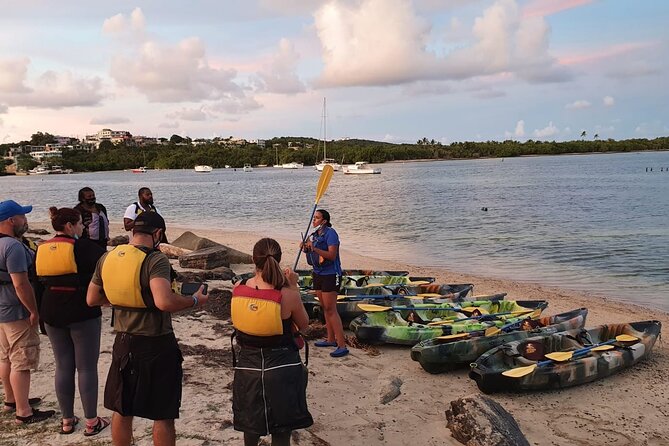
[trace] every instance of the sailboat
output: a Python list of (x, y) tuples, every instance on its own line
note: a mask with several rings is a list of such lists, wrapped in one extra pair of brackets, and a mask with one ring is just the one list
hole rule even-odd
[(335, 159), (327, 158), (326, 149), (326, 98), (324, 98), (323, 103), (323, 114), (322, 118), (323, 126), (323, 160), (315, 166), (317, 171), (322, 171), (325, 166), (328, 165), (332, 166), (334, 171), (338, 171), (341, 169), (341, 165), (337, 163)]

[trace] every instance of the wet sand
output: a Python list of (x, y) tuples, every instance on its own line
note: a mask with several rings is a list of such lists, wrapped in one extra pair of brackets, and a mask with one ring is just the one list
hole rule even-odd
[[(409, 347), (380, 346), (377, 353), (351, 347), (351, 354), (341, 359), (330, 358), (328, 349), (310, 348), (308, 402), (315, 423), (312, 427), (295, 433), (292, 443), (300, 445), (460, 445), (449, 435), (444, 414), (451, 400), (480, 392), (464, 370), (438, 375), (427, 374), (409, 355)], [(496, 394), (491, 396), (513, 414), (532, 445), (669, 445), (669, 426), (665, 423), (669, 414), (669, 351), (660, 339), (656, 344), (652, 357), (634, 368), (604, 380), (564, 390), (518, 394)], [(242, 435), (232, 428), (229, 321), (219, 319), (216, 313), (202, 310), (174, 316), (175, 331), (184, 352), (184, 386), (180, 420), (176, 421), (178, 445), (242, 444)], [(409, 270), (414, 275), (436, 277), (438, 283), (475, 283), (475, 294), (508, 292), (508, 299), (543, 299), (550, 303), (544, 314), (553, 314), (581, 307), (589, 307), (588, 326), (611, 322), (624, 322), (658, 319), (667, 327), (669, 314), (576, 292), (505, 280), (462, 274), (444, 269), (421, 267), (367, 257), (351, 251), (342, 248), (343, 267), (350, 268)], [(58, 435), (60, 418), (34, 426), (16, 428), (11, 425), (11, 417), (0, 417), (0, 444), (49, 445), (92, 444), (79, 426), (73, 436)], [(41, 368), (33, 376), (31, 395), (45, 398), (42, 408), (58, 408), (53, 386), (54, 363), (48, 339), (42, 336)], [(249, 253), (256, 240), (269, 234), (219, 230), (197, 230), (197, 234)], [(100, 368), (100, 415), (111, 415), (102, 406), (102, 393), (110, 359), (113, 334), (109, 325), (109, 309), (104, 309)], [(386, 404), (381, 404), (379, 390), (393, 376), (403, 380), (400, 396)], [(150, 422), (137, 418), (134, 431), (137, 445), (151, 445)], [(278, 239), (285, 251), (283, 264), (292, 266), (297, 252), (297, 240)], [(111, 444), (108, 430), (95, 438), (96, 444)], [(170, 225), (169, 236), (174, 240), (185, 229)], [(249, 266), (232, 265), (236, 273), (250, 271)], [(211, 287), (230, 288), (230, 282), (214, 282)], [(77, 396), (75, 411), (81, 417), (82, 411)], [(124, 233), (116, 224), (112, 235)]]

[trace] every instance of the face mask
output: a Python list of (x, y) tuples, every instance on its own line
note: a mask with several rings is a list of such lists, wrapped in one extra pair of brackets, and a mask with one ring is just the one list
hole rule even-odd
[(96, 203), (96, 199), (91, 199), (89, 200), (85, 200), (85, 203), (90, 206), (94, 205)]
[(159, 245), (161, 244), (162, 236), (157, 239), (157, 242), (152, 233), (152, 237), (153, 247), (154, 249), (158, 249)]

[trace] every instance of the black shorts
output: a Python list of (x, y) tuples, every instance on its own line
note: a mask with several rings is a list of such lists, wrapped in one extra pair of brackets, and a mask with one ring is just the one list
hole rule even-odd
[(341, 284), (342, 276), (334, 274), (328, 275), (319, 275), (315, 273), (312, 273), (312, 290), (319, 290), (323, 292), (339, 292)]
[(104, 407), (125, 416), (136, 416), (153, 420), (167, 420), (179, 418), (179, 410), (181, 402), (183, 373), (182, 368), (183, 359), (174, 334), (153, 337), (133, 335), (126, 333), (117, 333), (112, 352), (112, 360), (106, 383), (104, 395)]

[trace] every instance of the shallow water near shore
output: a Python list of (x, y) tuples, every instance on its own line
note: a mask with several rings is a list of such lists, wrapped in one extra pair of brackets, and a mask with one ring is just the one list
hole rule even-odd
[[(345, 247), (367, 256), (494, 277), (502, 277), (589, 292), (669, 311), (669, 152), (640, 153), (584, 155), (383, 164), (381, 175), (347, 176), (337, 171), (319, 205), (329, 210)], [(0, 178), (4, 197), (35, 205), (30, 221), (46, 222), (48, 205), (74, 206), (79, 187), (94, 187), (99, 201), (106, 206), (113, 221), (121, 222), (125, 207), (135, 200), (138, 187), (147, 186), (153, 190), (155, 203), (169, 224), (199, 228), (238, 229), (295, 239), (307, 228), (307, 220), (313, 206), (318, 173), (313, 170), (254, 169), (253, 173), (221, 168), (209, 174), (198, 174), (191, 170), (151, 171), (145, 174), (122, 172)]]

